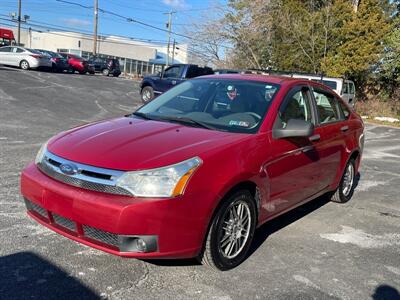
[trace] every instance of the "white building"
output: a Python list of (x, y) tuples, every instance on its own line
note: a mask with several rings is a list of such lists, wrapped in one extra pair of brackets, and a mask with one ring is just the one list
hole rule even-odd
[[(97, 49), (98, 54), (118, 58), (121, 60), (121, 64), (129, 71), (140, 74), (147, 73), (154, 71), (153, 65), (165, 65), (167, 60), (167, 45), (154, 44), (117, 36), (98, 36)], [(73, 32), (55, 31), (42, 31), (21, 29), (21, 43), (29, 48), (73, 53), (87, 58), (92, 54), (93, 48), (93, 39), (91, 35)], [(184, 44), (177, 44), (174, 48), (171, 42), (169, 64), (176, 63), (189, 63), (188, 45)], [(14, 32), (16, 37), (16, 28), (11, 28)], [(173, 55), (174, 61), (171, 60)], [(174, 56), (172, 53), (174, 49)]]

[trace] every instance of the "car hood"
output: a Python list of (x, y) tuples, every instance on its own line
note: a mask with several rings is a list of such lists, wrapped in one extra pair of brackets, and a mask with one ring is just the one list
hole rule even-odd
[(176, 163), (204, 153), (215, 148), (222, 149), (249, 136), (245, 134), (230, 133), (186, 126), (175, 123), (148, 120), (144, 120), (136, 118), (124, 117), (82, 126), (57, 135), (48, 144), (48, 150), (54, 154), (66, 159), (81, 163), (99, 167), (120, 170), (136, 170), (156, 168)]

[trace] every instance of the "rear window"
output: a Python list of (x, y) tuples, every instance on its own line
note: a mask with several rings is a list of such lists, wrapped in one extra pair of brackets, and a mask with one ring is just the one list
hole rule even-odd
[(337, 82), (329, 80), (324, 80), (312, 79), (312, 81), (318, 82), (323, 84), (329, 87), (334, 90), (338, 89), (337, 88)]

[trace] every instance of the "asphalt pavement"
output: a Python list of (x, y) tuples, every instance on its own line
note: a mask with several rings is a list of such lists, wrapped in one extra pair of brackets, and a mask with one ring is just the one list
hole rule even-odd
[(138, 83), (127, 79), (85, 75), (57, 74), (23, 70), (0, 67), (0, 299), (208, 299), (386, 299), (395, 300), (400, 298), (400, 129), (367, 124), (365, 149), (358, 185), (351, 201), (345, 204), (332, 203), (321, 197), (258, 228), (249, 258), (237, 268), (226, 272), (217, 272), (200, 265), (194, 260), (167, 260), (149, 261), (121, 258), (86, 247), (54, 233), (28, 218), (19, 191), (19, 174), (23, 167), (34, 158), (41, 144), (58, 132), (87, 122), (123, 115), (141, 105), (138, 92)]

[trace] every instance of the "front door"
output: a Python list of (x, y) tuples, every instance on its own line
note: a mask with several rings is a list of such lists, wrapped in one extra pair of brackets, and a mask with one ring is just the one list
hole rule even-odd
[[(285, 138), (275, 139), (271, 136), (271, 150), (270, 160), (264, 164), (264, 169), (269, 179), (270, 189), (270, 200), (265, 208), (272, 214), (277, 213), (297, 203), (310, 197), (319, 191), (314, 183), (317, 179), (319, 158), (318, 154), (309, 138)], [(308, 86), (297, 86), (289, 92), (282, 103), (275, 121), (274, 128), (284, 128), (290, 119), (299, 119), (314, 123), (315, 118), (311, 103), (311, 92)]]
[(172, 66), (168, 68), (163, 72), (162, 76), (159, 81), (156, 82), (156, 87), (157, 85), (158, 89), (155, 93), (160, 92), (158, 93), (163, 93), (178, 84), (182, 81), (181, 78), (183, 70), (184, 67), (180, 65), (175, 65), (177, 66)]

